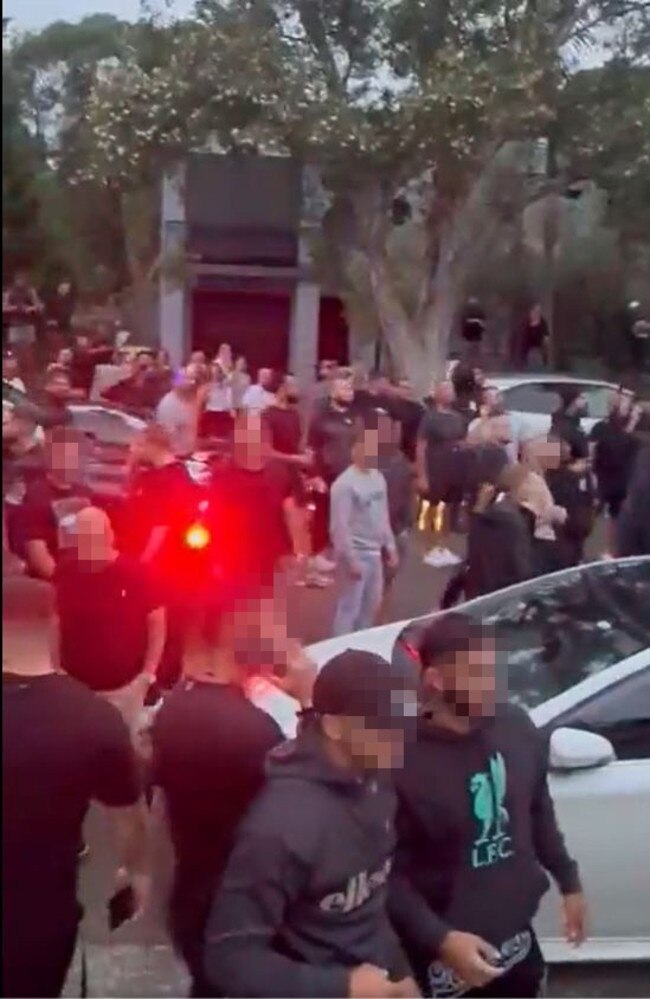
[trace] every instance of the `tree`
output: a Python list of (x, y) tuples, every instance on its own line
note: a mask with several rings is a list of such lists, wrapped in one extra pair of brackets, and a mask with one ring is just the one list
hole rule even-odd
[[(501, 219), (512, 220), (527, 199), (540, 193), (527, 177), (528, 139), (553, 133), (567, 79), (561, 54), (572, 38), (584, 45), (585, 33), (605, 19), (637, 17), (635, 0), (472, 0), (398, 0), (390, 5), (380, 0), (201, 0), (194, 20), (156, 29), (168, 59), (145, 65), (136, 50), (123, 49), (118, 66), (96, 79), (86, 107), (86, 158), (80, 176), (106, 183), (126, 198), (157, 189), (163, 170), (199, 148), (281, 150), (318, 165), (332, 202), (325, 229), (340, 258), (340, 270), (350, 287), (361, 281), (369, 289), (383, 340), (396, 370), (408, 373), (418, 386), (444, 361), (450, 331), (476, 257), (489, 251)], [(407, 199), (420, 234), (406, 289), (392, 260), (395, 209)]]

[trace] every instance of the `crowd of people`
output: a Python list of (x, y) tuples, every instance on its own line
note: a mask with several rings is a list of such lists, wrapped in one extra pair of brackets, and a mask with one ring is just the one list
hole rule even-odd
[[(292, 555), (299, 585), (325, 587), (337, 579), (332, 633), (341, 636), (380, 622), (415, 525), (422, 522), (435, 542), (424, 559), (434, 568), (450, 569), (443, 606), (580, 562), (600, 509), (607, 510), (612, 555), (650, 553), (650, 452), (638, 434), (642, 411), (625, 388), (612, 394), (610, 415), (588, 435), (583, 431), (584, 398), (567, 389), (547, 435), (532, 437), (473, 361), (461, 361), (420, 401), (409, 383), (323, 361), (315, 385), (303, 386), (289, 373), (260, 368), (255, 383), (225, 343), (211, 361), (198, 351), (175, 373), (164, 356), (141, 351), (125, 374), (100, 390), (101, 397), (147, 415), (129, 454), (126, 499), (119, 512), (103, 509), (82, 479), (84, 441), (67, 417), (75, 393), (91, 394), (100, 368), (116, 348), (82, 342), (44, 371), (41, 400), (52, 420), (36, 428), (33, 411), (13, 405), (3, 421), (4, 502), (13, 506), (8, 542), (38, 585), (24, 607), (10, 593), (3, 610), (9, 622), (3, 666), (3, 982), (7, 996), (60, 994), (78, 933), (77, 864), (84, 852), (83, 821), (90, 801), (107, 805), (118, 827), (120, 856), (110, 919), (133, 918), (146, 906), (150, 886), (149, 801), (156, 786), (164, 795), (175, 858), (169, 921), (173, 942), (188, 966), (195, 996), (533, 996), (539, 994), (545, 967), (531, 924), (550, 874), (561, 889), (566, 939), (578, 945), (586, 933), (586, 911), (576, 863), (567, 853), (546, 786), (547, 747), (523, 711), (497, 702), (493, 637), (461, 613), (451, 612), (427, 628), (409, 665), (348, 649), (317, 671), (287, 626), (284, 559)], [(289, 743), (276, 723), (246, 696), (251, 678), (261, 674), (295, 699), (299, 734)], [(207, 486), (193, 481), (187, 462), (201, 443), (225, 443)], [(497, 811), (487, 826), (474, 803), (486, 781)], [(3, 380), (14, 385), (24, 374), (15, 351), (3, 358)], [(141, 730), (144, 704), (156, 704), (145, 747)], [(468, 538), (463, 559), (452, 536)], [(49, 641), (38, 645), (44, 623)]]

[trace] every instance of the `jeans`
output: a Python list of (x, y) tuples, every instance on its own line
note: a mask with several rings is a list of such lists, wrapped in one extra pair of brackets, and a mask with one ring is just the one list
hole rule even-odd
[(141, 673), (130, 684), (115, 690), (101, 692), (101, 696), (115, 707), (123, 718), (135, 743), (137, 738), (139, 724), (143, 709), (145, 696), (148, 685), (147, 679)]
[(356, 551), (355, 560), (361, 571), (360, 579), (353, 578), (346, 563), (341, 559), (339, 563), (338, 576), (340, 583), (340, 590), (336, 607), (333, 629), (334, 636), (341, 636), (351, 632), (371, 627), (375, 624), (383, 596), (384, 582), (383, 562), (381, 552)]

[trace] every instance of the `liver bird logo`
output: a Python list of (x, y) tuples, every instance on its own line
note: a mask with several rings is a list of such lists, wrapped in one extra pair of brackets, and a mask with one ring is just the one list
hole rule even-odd
[(504, 804), (506, 792), (506, 771), (505, 762), (501, 753), (496, 753), (490, 758), (488, 771), (475, 773), (470, 780), (469, 788), (472, 795), (473, 812), (480, 825), (481, 830), (479, 838), (475, 842), (475, 846), (479, 846), (491, 839), (501, 837), (509, 820), (509, 816)]

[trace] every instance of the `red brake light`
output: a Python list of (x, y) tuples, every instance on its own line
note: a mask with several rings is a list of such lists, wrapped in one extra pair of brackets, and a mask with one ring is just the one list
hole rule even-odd
[(201, 550), (205, 548), (210, 544), (211, 538), (210, 532), (203, 524), (195, 523), (188, 528), (185, 535), (185, 542), (188, 547), (194, 550)]

